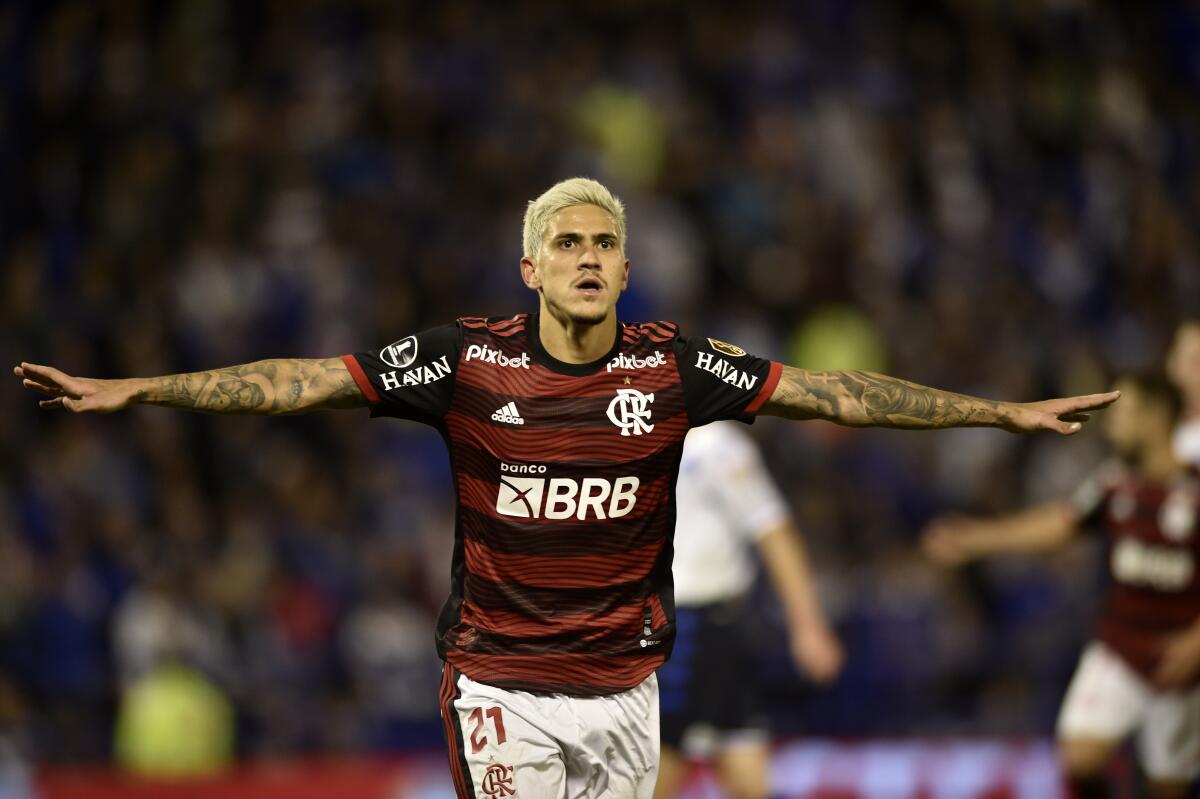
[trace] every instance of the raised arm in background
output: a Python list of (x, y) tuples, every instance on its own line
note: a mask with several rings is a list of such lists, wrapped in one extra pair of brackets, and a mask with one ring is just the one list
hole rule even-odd
[(1078, 513), (1069, 501), (1055, 501), (1032, 507), (1015, 513), (988, 519), (960, 516), (948, 516), (937, 520), (928, 527), (922, 538), (922, 548), (931, 559), (946, 565), (958, 565), (971, 560), (1005, 552), (1038, 552), (1056, 548), (1072, 537), (1078, 531)]
[(144, 378), (102, 379), (75, 377), (53, 367), (24, 363), (13, 370), (24, 386), (51, 398), (38, 402), (43, 409), (59, 407), (74, 412), (113, 412), (138, 403), (218, 414), (261, 415), (298, 414), (316, 410), (363, 407), (368, 403), (340, 357), (323, 359), (272, 359), (200, 372)]
[(818, 599), (805, 545), (798, 531), (790, 522), (773, 527), (759, 538), (758, 547), (769, 578), (780, 600), (789, 629), (789, 642), (793, 660), (818, 683), (830, 683), (840, 672), (844, 658), (842, 646), (828, 624)]
[(793, 419), (822, 419), (854, 427), (876, 426), (909, 429), (927, 429), (988, 426), (1002, 428), (1011, 432), (1028, 432), (1045, 429), (1067, 435), (1078, 431), (1087, 419), (1087, 412), (1102, 409), (1120, 397), (1119, 391), (1031, 403), (1015, 403), (983, 399), (932, 388), (889, 376), (865, 371), (812, 371), (784, 365), (779, 382), (759, 413)]

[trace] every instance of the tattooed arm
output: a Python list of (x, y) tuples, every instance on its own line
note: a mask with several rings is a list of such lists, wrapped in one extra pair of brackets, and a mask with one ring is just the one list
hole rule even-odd
[(779, 383), (760, 413), (795, 419), (823, 419), (849, 426), (877, 426), (910, 429), (927, 429), (976, 426), (993, 426), (1016, 432), (1050, 429), (1063, 434), (1075, 433), (1087, 419), (1087, 412), (1104, 408), (1120, 396), (1115, 392), (1032, 403), (1015, 403), (983, 399), (936, 389), (880, 374), (862, 371), (818, 372), (784, 366)]
[(45, 408), (60, 407), (75, 412), (111, 412), (139, 403), (213, 413), (274, 415), (297, 414), (315, 410), (366, 406), (367, 401), (340, 358), (323, 359), (275, 359), (201, 372), (146, 378), (107, 380), (74, 377), (51, 367), (25, 363), (13, 370), (25, 387), (51, 397), (38, 403)]

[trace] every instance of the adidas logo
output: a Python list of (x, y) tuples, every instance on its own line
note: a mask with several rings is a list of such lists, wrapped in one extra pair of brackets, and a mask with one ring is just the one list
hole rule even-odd
[(509, 424), (524, 425), (525, 421), (520, 415), (516, 407), (515, 402), (511, 402), (493, 412), (491, 416), (492, 420)]

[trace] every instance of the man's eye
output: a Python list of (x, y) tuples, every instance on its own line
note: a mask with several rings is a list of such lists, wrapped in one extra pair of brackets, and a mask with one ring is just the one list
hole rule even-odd
[(599, 246), (603, 249), (611, 249), (612, 245), (610, 241), (605, 240), (600, 242)]
[(564, 249), (568, 249), (572, 247), (574, 243), (572, 240), (564, 240), (560, 242), (560, 248)]

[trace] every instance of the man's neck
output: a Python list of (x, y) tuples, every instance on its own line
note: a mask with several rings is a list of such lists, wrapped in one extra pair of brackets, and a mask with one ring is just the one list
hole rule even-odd
[(1182, 422), (1189, 423), (1200, 422), (1200, 392), (1190, 396), (1185, 396), (1184, 403), (1184, 411), (1182, 415)]
[(1143, 474), (1157, 481), (1164, 482), (1171, 479), (1183, 469), (1184, 465), (1175, 455), (1170, 438), (1166, 437), (1160, 444), (1148, 447), (1141, 455), (1139, 459), (1138, 470)]
[(572, 364), (590, 363), (601, 358), (611, 350), (617, 334), (617, 323), (615, 309), (601, 322), (594, 324), (586, 324), (575, 322), (548, 308), (543, 301), (540, 311), (539, 339), (547, 354), (559, 361)]

